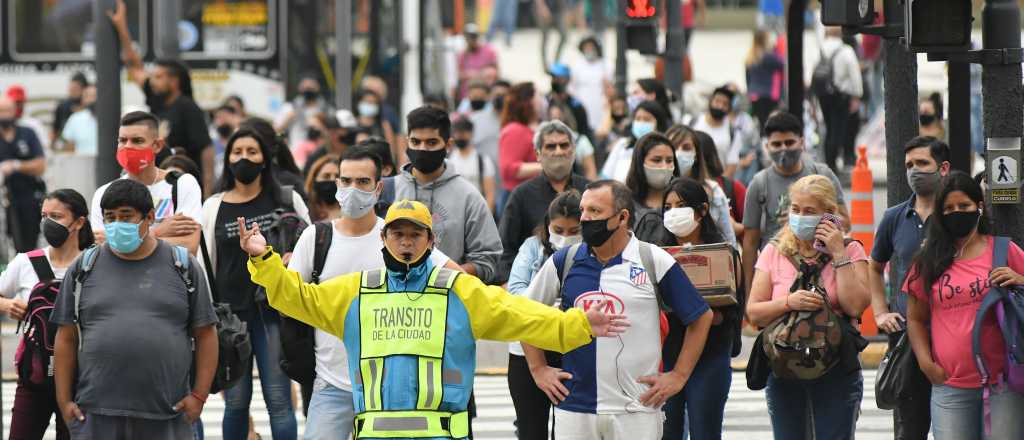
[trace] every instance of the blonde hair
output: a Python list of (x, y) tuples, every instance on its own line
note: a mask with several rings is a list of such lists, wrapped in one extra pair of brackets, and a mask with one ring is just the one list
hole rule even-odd
[[(822, 207), (824, 212), (834, 214), (838, 213), (837, 192), (835, 187), (829, 178), (819, 175), (810, 175), (802, 178), (790, 186), (788, 193), (790, 202), (795, 194), (803, 194), (811, 196), (818, 205)], [(784, 255), (789, 256), (797, 255), (800, 241), (785, 222), (773, 240), (778, 251)], [(790, 207), (785, 207), (787, 214)]]
[(753, 39), (752, 44), (745, 58), (745, 65), (748, 67), (758, 63), (768, 50), (768, 35), (766, 31), (762, 30), (756, 30), (753, 34)]

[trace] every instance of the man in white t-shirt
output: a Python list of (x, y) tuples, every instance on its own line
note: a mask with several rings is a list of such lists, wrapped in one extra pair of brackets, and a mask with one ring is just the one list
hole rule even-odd
[[(604, 304), (612, 312), (626, 315), (633, 325), (619, 337), (599, 339), (564, 355), (562, 369), (547, 366), (543, 351), (524, 343), (523, 349), (536, 384), (556, 405), (555, 436), (561, 440), (607, 438), (645, 440), (661, 439), (664, 417), (660, 408), (668, 398), (682, 390), (702, 352), (713, 317), (711, 310), (670, 255), (656, 246), (641, 242), (629, 230), (634, 204), (629, 190), (622, 182), (603, 180), (588, 185), (581, 200), (583, 245), (564, 248), (547, 260), (535, 276), (527, 292), (527, 297), (546, 304), (586, 309)], [(675, 366), (666, 366), (667, 372), (661, 373), (660, 314), (659, 299), (664, 301), (687, 329), (681, 352)], [(567, 274), (561, 274), (567, 258), (573, 259)]]
[[(153, 114), (137, 111), (128, 113), (122, 117), (117, 140), (117, 160), (126, 173), (120, 178), (135, 180), (147, 186), (153, 198), (155, 210), (155, 222), (151, 230), (154, 236), (169, 243), (186, 247), (193, 255), (197, 254), (201, 229), (202, 207), (202, 192), (196, 178), (189, 174), (182, 175), (177, 182), (177, 195), (172, 194), (172, 184), (166, 181), (167, 172), (158, 168), (155, 162), (156, 155), (164, 148), (164, 141), (158, 134), (159, 121)], [(93, 195), (90, 212), (90, 219), (98, 243), (103, 243), (105, 239), (100, 201), (110, 182), (99, 188)]]
[[(323, 270), (319, 275), (319, 281), (324, 282), (341, 275), (384, 267), (383, 254), (376, 251), (384, 247), (381, 237), (384, 221), (375, 215), (373, 208), (382, 189), (381, 178), (381, 159), (367, 149), (349, 148), (340, 159), (337, 196), (341, 207), (341, 217), (332, 221), (331, 238)], [(353, 427), (354, 409), (351, 391), (352, 387), (348, 366), (348, 358), (343, 342), (335, 336), (318, 329), (315, 333), (315, 378), (312, 398), (309, 404), (305, 433), (305, 439), (347, 439)], [(304, 231), (294, 249), (288, 268), (299, 273), (305, 282), (313, 281), (314, 257), (316, 246), (316, 226), (311, 226)], [(438, 250), (433, 249), (430, 257), (434, 265), (447, 267), (456, 270), (461, 270)]]
[(472, 141), (474, 134), (474, 125), (469, 119), (462, 117), (452, 123), (452, 135), (454, 147), (449, 147), (448, 159), (457, 173), (473, 185), (484, 196), (491, 211), (495, 211), (495, 190), (496, 186), (495, 177), (495, 167), (491, 159), (483, 155), (476, 149), (476, 145)]
[(743, 145), (743, 136), (739, 128), (731, 122), (728, 116), (733, 110), (733, 104), (734, 92), (724, 85), (714, 90), (709, 100), (708, 112), (694, 118), (691, 125), (694, 130), (702, 131), (708, 133), (714, 141), (720, 159), (724, 167), (724, 174), (730, 178), (734, 175), (740, 161), (739, 155)]
[(82, 95), (82, 109), (75, 112), (66, 122), (60, 135), (64, 141), (67, 150), (72, 151), (77, 155), (85, 155), (96, 156), (98, 144), (97, 123), (94, 111), (96, 96), (96, 85), (89, 85), (84, 88)]

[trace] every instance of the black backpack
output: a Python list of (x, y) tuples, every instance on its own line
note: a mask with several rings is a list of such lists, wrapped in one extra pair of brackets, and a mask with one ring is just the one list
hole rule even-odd
[(281, 198), (283, 206), (275, 211), (273, 222), (269, 230), (264, 232), (268, 242), (279, 253), (283, 255), (292, 251), (302, 232), (310, 225), (296, 213), (294, 209), (293, 199), (294, 187), (287, 185), (281, 187)]
[[(218, 364), (210, 390), (211, 394), (216, 393), (229, 388), (236, 384), (246, 371), (251, 371), (252, 349), (246, 323), (232, 312), (229, 305), (219, 301), (219, 296), (217, 291), (208, 249), (202, 232), (200, 232), (200, 248), (208, 283), (212, 298), (214, 311), (218, 319), (216, 326), (218, 341)], [(178, 178), (182, 175), (177, 172), (169, 172), (164, 180), (172, 185), (172, 203), (177, 210), (177, 200)], [(178, 271), (190, 287), (189, 271)], [(196, 367), (193, 363), (193, 381), (195, 376), (194, 371)]]
[(837, 55), (844, 49), (840, 47), (827, 58), (822, 51), (820, 60), (813, 70), (811, 81), (811, 90), (812, 94), (820, 98), (833, 96), (839, 92), (835, 84), (835, 74), (834, 61)]
[(53, 383), (53, 360), (55, 336), (58, 326), (50, 322), (50, 317), (60, 290), (61, 280), (56, 278), (49, 262), (43, 250), (35, 250), (26, 254), (31, 263), (39, 281), (32, 289), (28, 299), (24, 318), (18, 323), (17, 332), (23, 334), (16, 352), (15, 361), (19, 379), (38, 385)]
[[(311, 385), (315, 376), (315, 328), (281, 313), (280, 335), (282, 351), (280, 366), (289, 378), (303, 385)], [(321, 276), (332, 240), (333, 226), (331, 222), (316, 222), (315, 226), (315, 242), (313, 268), (311, 275), (311, 282), (318, 285), (321, 281)]]

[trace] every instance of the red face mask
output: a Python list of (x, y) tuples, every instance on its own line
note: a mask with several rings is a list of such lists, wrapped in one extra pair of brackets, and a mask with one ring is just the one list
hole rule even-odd
[(152, 165), (155, 161), (155, 153), (152, 148), (143, 148), (139, 149), (131, 148), (122, 148), (117, 151), (116, 157), (122, 168), (130, 174), (137, 175), (145, 168)]

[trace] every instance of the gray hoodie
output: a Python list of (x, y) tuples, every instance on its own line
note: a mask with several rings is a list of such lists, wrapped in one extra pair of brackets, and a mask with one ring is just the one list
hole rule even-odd
[(503, 250), (497, 227), (484, 198), (474, 186), (456, 173), (451, 163), (446, 161), (444, 173), (435, 181), (425, 184), (419, 184), (412, 174), (411, 164), (407, 164), (400, 175), (395, 177), (395, 201), (407, 199), (420, 201), (430, 209), (433, 221), (433, 231), (435, 235), (435, 246), (451, 259), (459, 264), (472, 263), (476, 266), (477, 276), (486, 283), (493, 279), (497, 264)]

